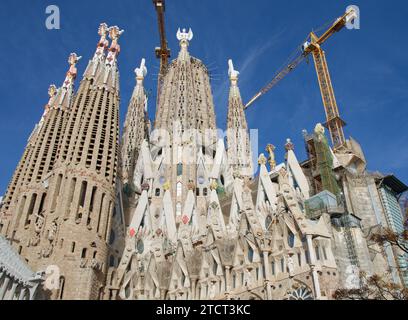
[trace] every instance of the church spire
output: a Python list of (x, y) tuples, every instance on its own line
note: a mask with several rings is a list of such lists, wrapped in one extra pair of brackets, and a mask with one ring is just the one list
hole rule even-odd
[(103, 80), (103, 84), (107, 85), (108, 89), (118, 92), (119, 90), (119, 72), (117, 66), (117, 58), (120, 52), (120, 46), (118, 43), (119, 38), (125, 30), (121, 30), (118, 26), (113, 26), (108, 29), (109, 33), (109, 36), (112, 41), (110, 46), (108, 50), (108, 54), (105, 60), (104, 72), (102, 73), (103, 77), (99, 80)]
[(240, 171), (241, 174), (248, 176), (252, 175), (252, 163), (251, 148), (249, 140), (249, 136), (247, 123), (244, 111), (244, 107), (242, 101), (238, 85), (238, 77), (239, 73), (234, 67), (232, 60), (230, 58), (228, 62), (229, 67), (228, 72), (230, 83), (230, 87), (228, 104), (227, 129), (228, 159), (234, 171)]
[(47, 104), (45, 105), (45, 109), (38, 126), (35, 130), (37, 130), (43, 124), (45, 116), (46, 116), (52, 107), (56, 109), (61, 108), (68, 109), (71, 105), (73, 94), (73, 89), (74, 81), (77, 75), (77, 70), (76, 65), (82, 57), (77, 55), (76, 53), (71, 53), (68, 59), (69, 66), (70, 66), (63, 83), (61, 87), (57, 89), (57, 87), (53, 84), (51, 84), (48, 90), (49, 100)]
[(109, 44), (108, 40), (106, 39), (108, 32), (108, 25), (105, 23), (101, 23), (98, 30), (98, 33), (101, 37), (97, 45), (97, 47), (93, 59), (96, 60), (103, 61), (105, 56), (105, 51), (107, 48)]
[(109, 36), (112, 41), (110, 46), (108, 55), (106, 59), (106, 65), (112, 66), (116, 64), (116, 59), (120, 52), (120, 45), (118, 44), (118, 40), (124, 31), (125, 30), (120, 30), (118, 26), (113, 26), (108, 29), (109, 33)]
[(77, 75), (77, 70), (76, 65), (82, 57), (77, 55), (76, 53), (71, 53), (68, 59), (68, 62), (70, 66), (62, 86), (58, 91), (57, 96), (55, 100), (55, 108), (69, 108), (73, 99), (72, 99), (74, 92), (74, 81)]
[(109, 28), (106, 23), (100, 23), (98, 30), (98, 34), (100, 35), (100, 39), (97, 44), (95, 52), (93, 58), (89, 62), (84, 74), (84, 78), (94, 78), (101, 67), (102, 64), (105, 60), (105, 53), (109, 45), (107, 38)]
[(140, 67), (135, 69), (136, 79), (136, 84), (128, 108), (127, 115), (125, 120), (122, 141), (122, 153), (121, 157), (122, 163), (122, 176), (124, 183), (128, 183), (128, 181), (132, 181), (133, 177), (134, 168), (136, 164), (143, 139), (148, 135), (147, 99), (143, 84), (144, 79), (147, 73), (147, 69), (145, 65), (145, 59), (141, 59)]

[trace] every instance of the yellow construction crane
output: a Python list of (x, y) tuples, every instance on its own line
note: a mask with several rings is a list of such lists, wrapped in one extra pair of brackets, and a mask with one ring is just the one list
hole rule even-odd
[(160, 73), (163, 74), (168, 63), (168, 58), (170, 58), (170, 51), (167, 46), (167, 42), (165, 32), (164, 14), (165, 10), (165, 0), (152, 0), (156, 10), (157, 14), (159, 31), (160, 39), (160, 47), (155, 48), (156, 57), (160, 59)]
[(272, 88), (306, 58), (309, 54), (313, 55), (314, 62), (326, 115), (326, 121), (325, 126), (328, 128), (334, 148), (337, 148), (344, 144), (345, 141), (343, 129), (345, 123), (340, 116), (335, 98), (331, 80), (326, 60), (325, 53), (321, 48), (322, 44), (335, 33), (341, 30), (347, 23), (352, 21), (357, 18), (357, 14), (351, 6), (343, 16), (339, 17), (324, 34), (319, 37), (313, 32), (310, 33), (305, 43), (301, 46), (301, 50), (294, 57), (289, 59), (289, 62), (284, 67), (277, 71), (272, 81), (264, 87), (245, 105), (244, 109), (248, 108), (252, 103)]
[(159, 105), (160, 94), (163, 82), (163, 76), (167, 68), (168, 64), (168, 60), (170, 57), (170, 51), (168, 47), (165, 31), (164, 15), (165, 9), (165, 0), (152, 0), (156, 10), (157, 14), (159, 31), (160, 41), (160, 47), (155, 48), (156, 57), (160, 59), (160, 67), (158, 76), (157, 93), (156, 104)]

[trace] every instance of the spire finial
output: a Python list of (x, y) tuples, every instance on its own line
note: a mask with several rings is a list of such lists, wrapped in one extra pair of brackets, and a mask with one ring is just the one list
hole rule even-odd
[(189, 54), (187, 48), (189, 44), (189, 40), (190, 42), (193, 37), (193, 33), (190, 27), (188, 33), (187, 33), (185, 28), (183, 28), (181, 32), (179, 27), (176, 36), (180, 43), (180, 47), (181, 49), (178, 57), (179, 61), (188, 61), (189, 57)]
[(229, 67), (228, 72), (229, 77), (232, 83), (233, 81), (235, 84), (238, 78), (239, 73), (238, 71), (234, 69), (234, 67), (233, 63), (231, 59), (229, 59), (228, 62)]
[(140, 67), (135, 69), (135, 72), (137, 80), (143, 80), (147, 73), (147, 69), (145, 65), (145, 60), (143, 57), (140, 64)]
[(268, 161), (270, 165), (271, 170), (275, 168), (276, 167), (275, 154), (274, 152), (276, 148), (274, 145), (270, 144), (268, 144), (266, 148), (267, 153), (268, 151), (269, 156)]
[(294, 150), (294, 144), (292, 143), (290, 138), (287, 138), (286, 141), (285, 148), (287, 151), (292, 150)]
[(111, 26), (113, 27), (109, 27), (108, 32), (109, 30), (109, 36), (113, 41), (111, 46), (112, 48), (113, 42), (117, 41), (122, 34), (123, 34), (124, 30), (119, 30), (121, 29), (117, 26)]
[(105, 23), (101, 23), (99, 26), (98, 31), (99, 36), (100, 34), (100, 39), (97, 45), (97, 48), (95, 53), (94, 58), (103, 57), (104, 53), (104, 52), (107, 48), (109, 44), (108, 40), (106, 39), (108, 32), (108, 25)]
[(185, 28), (181, 29), (183, 30), (181, 32), (179, 27), (176, 36), (177, 38), (180, 42), (181, 45), (183, 42), (188, 44), (188, 42), (192, 40), (193, 36), (193, 33), (190, 27), (188, 32), (189, 33), (187, 33)]
[(118, 26), (111, 26), (113, 27), (109, 27), (108, 32), (109, 30), (109, 36), (112, 41), (106, 61), (107, 64), (112, 65), (116, 60), (116, 58), (120, 52), (120, 46), (118, 42), (119, 37), (123, 34), (124, 30), (120, 30)]
[(75, 67), (75, 66), (77, 63), (82, 57), (83, 56), (79, 56), (75, 53), (71, 53), (68, 59), (68, 63), (69, 63), (71, 67)]
[(101, 23), (99, 26), (98, 30), (98, 34), (101, 36), (100, 43), (105, 43), (103, 42), (107, 39), (106, 38), (108, 31), (108, 25), (105, 23)]
[(317, 123), (314, 130), (315, 134), (319, 136), (324, 135), (325, 131), (325, 130), (322, 124), (321, 123)]
[(57, 91), (57, 86), (56, 88), (55, 84), (51, 84), (49, 87), (48, 92), (49, 98), (51, 99), (56, 95)]
[(41, 124), (43, 120), (43, 119), (50, 109), (53, 101), (54, 100), (56, 95), (57, 95), (57, 87), (53, 84), (51, 84), (48, 89), (48, 93), (49, 99), (48, 103), (44, 106), (44, 112), (40, 121)]
[(68, 88), (69, 86), (73, 84), (73, 79), (74, 81), (77, 75), (77, 70), (76, 65), (78, 62), (82, 57), (83, 56), (79, 56), (75, 53), (72, 53), (69, 55), (68, 62), (70, 66), (70, 67), (67, 73), (63, 86), (64, 88)]
[(49, 99), (48, 103), (45, 106), (45, 112), (44, 114), (48, 111), (51, 105), (53, 100), (57, 94), (58, 89), (57, 88), (54, 84), (51, 84), (48, 89), (48, 93)]

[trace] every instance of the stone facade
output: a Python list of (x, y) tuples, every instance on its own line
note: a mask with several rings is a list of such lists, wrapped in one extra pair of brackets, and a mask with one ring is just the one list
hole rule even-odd
[[(363, 151), (352, 137), (334, 151), (327, 146), (323, 126), (317, 125), (312, 139), (305, 138), (310, 153), (307, 161), (299, 164), (290, 138), (285, 145), (285, 163), (276, 164), (273, 145), (267, 145), (268, 159), (263, 153), (258, 156), (259, 175), (253, 176), (252, 153), (247, 124), (238, 85), (238, 72), (229, 59), (230, 88), (228, 101), (227, 146), (217, 132), (214, 108), (208, 70), (202, 61), (190, 55), (188, 48), (193, 37), (192, 31), (178, 30), (179, 54), (166, 68), (162, 77), (153, 131), (147, 117), (147, 99), (143, 85), (147, 72), (144, 60), (136, 71), (136, 85), (129, 104), (122, 137), (119, 142), (119, 77), (117, 58), (120, 51), (118, 40), (122, 32), (119, 28), (101, 24), (96, 52), (88, 64), (77, 91), (72, 90), (79, 56), (71, 53), (69, 70), (62, 88), (50, 87), (50, 97), (43, 116), (31, 135), (5, 195), (0, 215), (0, 231), (33, 269), (44, 272), (53, 266), (55, 281), (44, 281), (43, 289), (50, 299), (330, 299), (337, 287), (355, 287), (358, 270), (382, 274), (397, 264), (393, 252), (367, 241), (369, 235), (377, 226), (388, 226), (374, 177), (366, 169)], [(392, 279), (399, 283), (399, 275), (393, 272)]]

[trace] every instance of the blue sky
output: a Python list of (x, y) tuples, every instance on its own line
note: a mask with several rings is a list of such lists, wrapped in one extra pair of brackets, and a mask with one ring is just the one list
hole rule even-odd
[[(174, 58), (179, 50), (175, 34), (178, 27), (191, 27), (195, 35), (189, 51), (208, 65), (212, 75), (212, 87), (216, 109), (218, 127), (225, 128), (228, 90), (227, 59), (232, 58), (236, 69), (240, 71), (240, 87), (243, 100), (247, 101), (264, 85), (312, 29), (316, 29), (344, 13), (347, 4), (359, 5), (361, 16), (361, 30), (342, 30), (326, 42), (324, 46), (340, 111), (348, 125), (345, 129), (346, 136), (352, 136), (362, 144), (370, 169), (396, 174), (403, 182), (408, 183), (408, 110), (407, 106), (408, 90), (408, 49), (405, 20), (408, 15), (408, 3), (404, 1), (330, 1), (214, 0), (196, 1), (168, 0), (166, 8), (166, 25), (168, 42)], [(125, 31), (120, 40), (122, 50), (119, 60), (121, 83), (121, 122), (123, 122), (130, 96), (135, 83), (133, 70), (144, 56), (149, 74), (144, 84), (152, 93), (149, 105), (149, 117), (153, 118), (158, 63), (153, 50), (159, 43), (156, 16), (151, 0), (84, 1), (2, 0), (0, 6), (0, 29), (2, 33), (0, 48), (1, 75), (0, 80), (0, 195), (4, 192), (23, 151), (27, 138), (40, 118), (47, 100), (47, 90), (50, 83), (61, 85), (67, 70), (68, 53), (75, 52), (83, 57), (78, 66), (79, 71), (78, 84), (87, 62), (92, 56), (98, 39), (97, 30), (100, 21), (119, 26)], [(250, 127), (259, 129), (260, 153), (268, 142), (276, 145), (277, 161), (283, 161), (285, 139), (291, 137), (299, 158), (303, 160), (305, 156), (301, 132), (303, 128), (312, 131), (316, 122), (324, 122), (324, 112), (313, 63), (301, 65), (247, 111), (247, 119)], [(45, 27), (46, 7), (52, 4), (59, 5), (61, 16), (61, 30), (49, 30)]]

